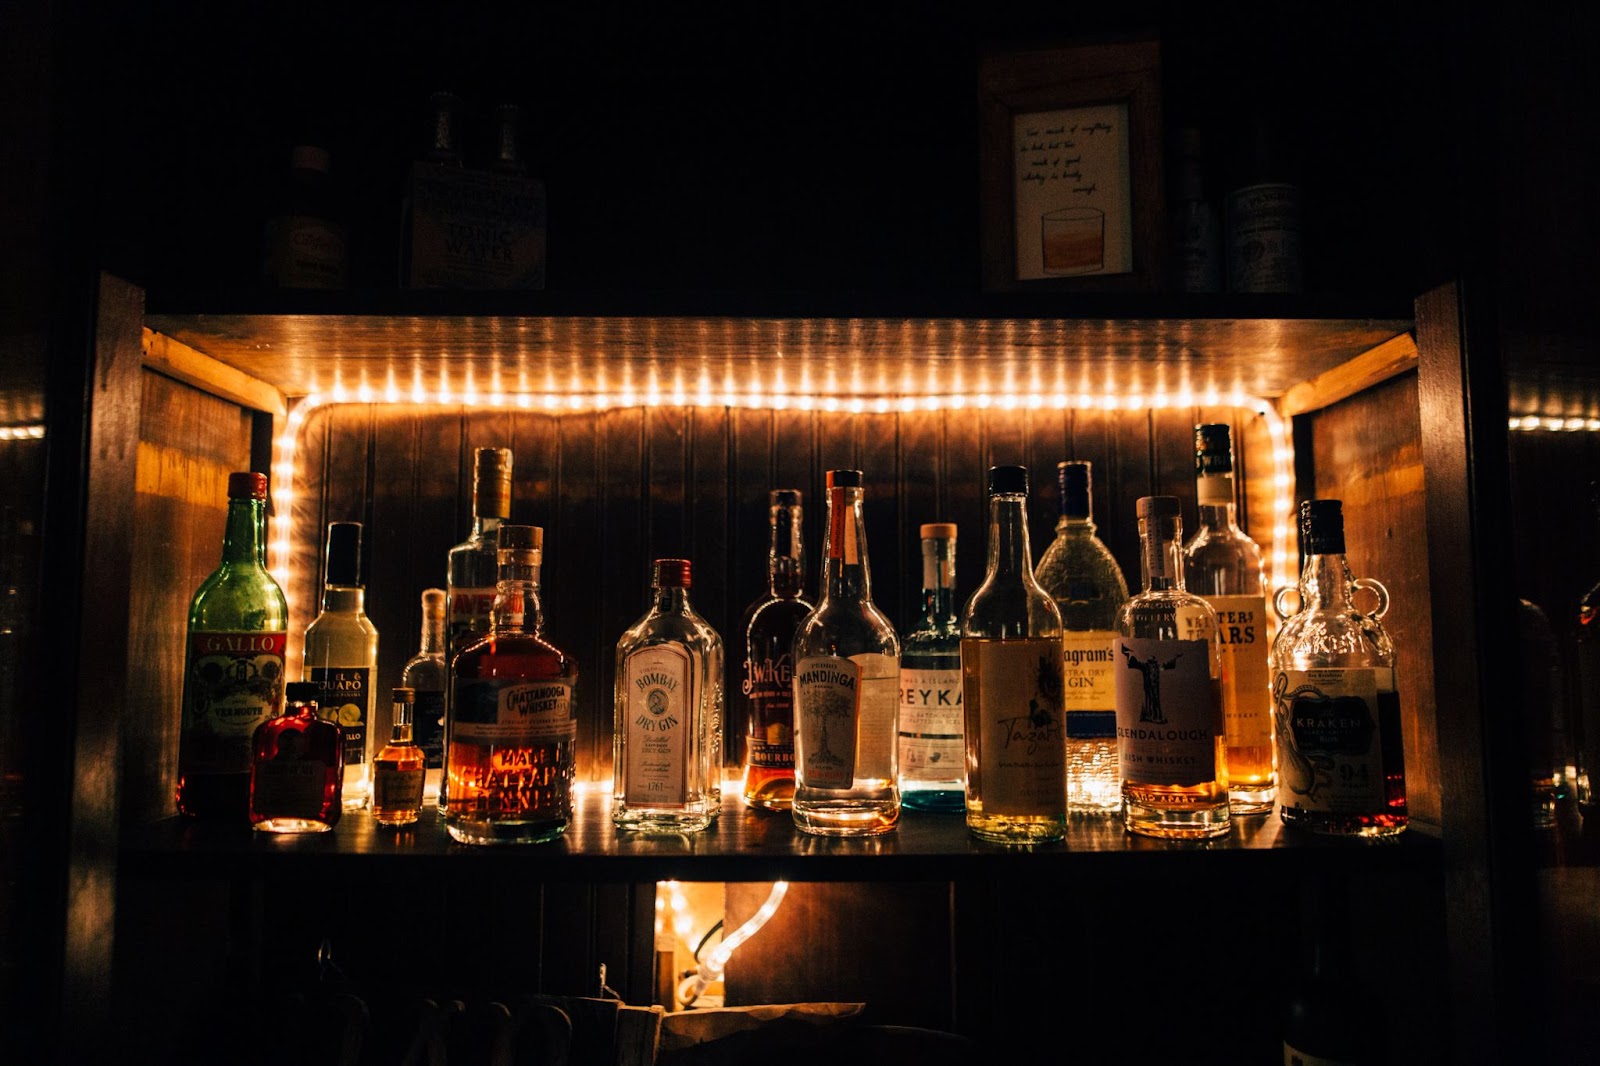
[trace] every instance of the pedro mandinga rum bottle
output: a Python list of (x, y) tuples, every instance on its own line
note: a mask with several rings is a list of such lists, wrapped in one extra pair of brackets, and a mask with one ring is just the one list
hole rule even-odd
[(249, 810), (252, 740), (258, 725), (279, 714), (283, 706), (288, 614), (285, 596), (265, 566), (265, 506), (268, 484), (265, 474), (243, 471), (229, 475), (227, 516), (220, 565), (200, 584), (191, 601), (188, 618), (176, 802), (179, 813), (193, 818), (223, 818), (245, 823)]

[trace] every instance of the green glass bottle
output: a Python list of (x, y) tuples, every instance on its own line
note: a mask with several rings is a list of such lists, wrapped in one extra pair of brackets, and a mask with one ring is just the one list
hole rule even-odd
[(252, 738), (258, 725), (283, 711), (288, 613), (285, 595), (266, 567), (265, 528), (266, 475), (239, 471), (228, 476), (229, 503), (220, 565), (201, 584), (191, 600), (188, 618), (176, 800), (179, 813), (193, 818), (248, 820)]

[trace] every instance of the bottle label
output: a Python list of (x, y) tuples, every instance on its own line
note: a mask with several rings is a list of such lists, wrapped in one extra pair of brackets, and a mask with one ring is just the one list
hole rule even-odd
[(896, 738), (898, 659), (875, 653), (864, 653), (846, 658), (828, 656), (806, 657), (799, 661), (794, 682), (797, 734), (797, 784), (808, 788), (849, 789), (858, 778), (890, 779), (893, 775)]
[(272, 284), (288, 288), (335, 289), (345, 287), (347, 274), (348, 250), (343, 228), (330, 219), (304, 215), (291, 215), (274, 220), (272, 235), (269, 239)]
[(747, 730), (747, 761), (750, 766), (771, 769), (793, 770), (794, 762), (793, 735), (793, 662), (790, 655), (784, 653), (775, 659), (767, 658), (756, 662), (749, 658), (744, 661), (744, 677), (740, 691), (745, 699)]
[(444, 690), (416, 690), (413, 717), (415, 743), (424, 753), (425, 766), (430, 769), (440, 768), (443, 764), (444, 737), (445, 695)]
[(1111, 739), (1115, 736), (1115, 697), (1116, 662), (1114, 648), (1117, 632), (1109, 630), (1066, 631), (1062, 637), (1063, 657), (1063, 702), (1066, 714), (1066, 737), (1071, 740)]
[(1385, 781), (1379, 706), (1380, 693), (1391, 694), (1394, 690), (1392, 668), (1353, 667), (1278, 671), (1273, 680), (1272, 695), (1280, 742), (1278, 801), (1287, 808), (1336, 814), (1367, 814), (1385, 810)]
[(1119, 760), (1124, 781), (1136, 784), (1194, 786), (1217, 780), (1216, 740), (1224, 731), (1218, 689), (1210, 675), (1211, 650), (1209, 640), (1167, 640), (1120, 637), (1116, 645), (1118, 655), (1116, 712)]
[(282, 713), (284, 695), (286, 631), (241, 633), (191, 632), (185, 676), (181, 753), (182, 773), (249, 773), (251, 768), (251, 743), (256, 728), (263, 722)]
[(447, 662), (459, 651), (477, 637), (487, 633), (491, 629), (496, 587), (453, 587), (447, 591)]
[(1265, 183), (1236, 189), (1227, 199), (1229, 288), (1236, 292), (1267, 293), (1296, 293), (1303, 287), (1301, 253), (1301, 197), (1299, 187), (1281, 183)]
[(424, 769), (401, 769), (386, 765), (380, 761), (375, 764), (373, 807), (378, 810), (408, 810), (420, 808), (422, 801), (424, 778)]
[(1230, 748), (1250, 748), (1270, 750), (1272, 742), (1271, 696), (1268, 681), (1268, 640), (1266, 602), (1264, 596), (1240, 596), (1226, 595), (1205, 597), (1216, 612), (1222, 663), (1222, 692), (1227, 741)]
[(1064, 727), (1062, 659), (1059, 640), (1053, 637), (1006, 640), (962, 640), (962, 667), (967, 705), (979, 734), (976, 739), (983, 813), (998, 815), (1063, 815), (1066, 810), (1066, 752)]
[(366, 764), (366, 741), (369, 719), (371, 670), (363, 667), (312, 667), (307, 678), (319, 688), (318, 711), (319, 717), (340, 726), (346, 768)]
[(624, 802), (636, 806), (683, 808), (688, 800), (694, 700), (692, 660), (687, 650), (679, 645), (654, 645), (628, 653), (624, 661), (623, 727)]
[(576, 706), (573, 700), (573, 683), (566, 681), (540, 681), (458, 680), (454, 682), (450, 732), (451, 743), (468, 742), (497, 748), (576, 740)]
[(963, 778), (965, 753), (962, 699), (962, 681), (960, 669), (931, 669), (901, 668), (899, 678), (899, 772), (901, 781), (951, 781)]
[(546, 188), (539, 178), (442, 167), (426, 162), (414, 163), (411, 184), (410, 260), (409, 287), (414, 288), (543, 289), (546, 264)]
[(291, 754), (293, 747), (280, 739), (280, 750), (276, 757), (259, 761), (253, 769), (251, 788), (251, 810), (257, 817), (292, 817), (318, 819), (322, 817), (325, 791), (331, 768), (320, 759), (306, 754)]

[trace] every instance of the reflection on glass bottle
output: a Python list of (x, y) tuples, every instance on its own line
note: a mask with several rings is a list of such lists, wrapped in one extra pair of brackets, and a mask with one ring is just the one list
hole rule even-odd
[(365, 590), (360, 571), (361, 522), (331, 522), (327, 532), (322, 609), (304, 633), (301, 679), (319, 685), (319, 710), (323, 717), (340, 725), (344, 746), (344, 810), (359, 810), (368, 807), (372, 790), (371, 767), (374, 687), (377, 673), (378, 631), (365, 613)]
[(965, 810), (965, 755), (960, 658), (960, 633), (955, 602), (956, 525), (949, 523), (929, 523), (919, 526), (922, 549), (922, 619), (902, 641), (899, 719), (899, 769), (902, 804), (911, 809), (956, 813)]

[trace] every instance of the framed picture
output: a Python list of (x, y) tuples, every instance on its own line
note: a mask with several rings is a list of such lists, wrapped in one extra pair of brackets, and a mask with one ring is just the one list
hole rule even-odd
[(985, 291), (1118, 290), (1153, 291), (1161, 287), (1165, 225), (1161, 148), (1160, 59), (1157, 41), (1086, 44), (987, 54), (980, 59), (981, 191), (983, 277)]

